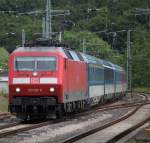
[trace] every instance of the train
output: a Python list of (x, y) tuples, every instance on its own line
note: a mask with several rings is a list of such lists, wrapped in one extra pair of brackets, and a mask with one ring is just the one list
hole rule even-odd
[(46, 118), (53, 114), (58, 118), (61, 118), (65, 114), (69, 113), (78, 112), (87, 108), (103, 104), (108, 101), (119, 99), (126, 95), (127, 86), (126, 73), (123, 68), (108, 61), (96, 58), (96, 57), (80, 52), (70, 49), (62, 44), (55, 43), (51, 42), (47, 42), (44, 44), (41, 42), (37, 41), (18, 48), (11, 53), (9, 59), (9, 109), (11, 113), (16, 115), (19, 119), (25, 120), (28, 118)]

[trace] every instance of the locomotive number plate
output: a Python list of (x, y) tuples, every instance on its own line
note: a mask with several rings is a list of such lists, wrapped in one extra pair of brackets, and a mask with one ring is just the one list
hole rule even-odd
[(39, 78), (31, 78), (31, 84), (39, 84), (40, 81)]

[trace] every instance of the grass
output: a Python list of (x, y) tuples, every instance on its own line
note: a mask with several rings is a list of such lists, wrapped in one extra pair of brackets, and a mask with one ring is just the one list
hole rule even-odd
[(5, 48), (1, 48), (0, 46), (0, 68), (4, 69), (7, 68), (8, 60), (9, 54)]
[(149, 142), (140, 141), (136, 141), (133, 139), (130, 140), (125, 143), (147, 143)]
[(7, 112), (8, 110), (8, 96), (6, 94), (2, 93), (0, 93), (0, 112)]
[(133, 91), (136, 92), (140, 92), (149, 93), (150, 95), (150, 87), (136, 87), (138, 88), (134, 88)]

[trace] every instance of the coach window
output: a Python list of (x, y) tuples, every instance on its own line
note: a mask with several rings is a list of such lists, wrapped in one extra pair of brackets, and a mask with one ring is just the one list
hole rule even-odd
[(73, 60), (73, 58), (69, 51), (64, 49), (64, 51), (66, 55), (68, 58)]
[(77, 52), (76, 53), (77, 55), (80, 60), (80, 61), (84, 61), (84, 60), (81, 54)]
[(92, 84), (102, 84), (104, 81), (104, 71), (102, 67), (100, 66), (91, 66), (93, 65), (89, 66), (89, 83)]
[(80, 60), (77, 55), (74, 51), (69, 51), (71, 55), (75, 61), (80, 61)]
[(113, 83), (113, 77), (114, 79), (113, 73), (113, 69), (105, 67), (105, 79), (107, 83)]

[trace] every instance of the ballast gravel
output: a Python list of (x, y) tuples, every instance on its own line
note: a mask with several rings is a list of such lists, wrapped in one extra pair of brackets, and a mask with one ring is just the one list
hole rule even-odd
[(14, 136), (11, 136), (0, 139), (0, 143), (59, 143), (63, 140), (67, 139), (68, 138), (92, 129), (96, 127), (107, 123), (111, 121), (116, 119), (125, 114), (130, 110), (128, 109), (113, 109), (115, 110), (100, 112), (91, 114), (86, 116), (78, 117), (77, 117), (73, 119), (69, 119), (65, 121), (55, 124), (50, 124), (50, 125), (24, 132), (21, 133)]

